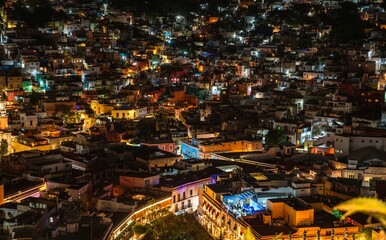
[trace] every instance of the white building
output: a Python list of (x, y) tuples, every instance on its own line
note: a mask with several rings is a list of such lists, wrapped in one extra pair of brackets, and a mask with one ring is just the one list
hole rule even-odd
[(115, 109), (111, 111), (113, 117), (115, 118), (122, 119), (120, 118), (131, 119), (135, 119), (142, 118), (146, 117), (147, 113), (147, 107), (140, 107), (142, 108), (124, 109)]
[(175, 213), (182, 213), (186, 211), (191, 212), (196, 211), (198, 207), (199, 203), (199, 188), (207, 184), (211, 183), (211, 173), (206, 170), (200, 170), (202, 171), (197, 171), (186, 174), (176, 176), (163, 179), (160, 182), (161, 190), (171, 192), (172, 194), (172, 202), (171, 211)]
[(386, 180), (386, 174), (385, 176), (386, 168), (386, 154), (384, 151), (377, 149), (373, 147), (366, 147), (351, 153), (347, 158), (348, 159), (347, 166), (341, 170), (341, 176), (337, 176), (339, 177), (353, 179), (357, 179), (362, 180), (362, 187), (370, 187), (373, 180)]
[(63, 32), (67, 35), (69, 36), (73, 34), (73, 32), (77, 31), (81, 29), (81, 24), (79, 23), (66, 23), (68, 24), (64, 24)]
[(370, 184), (372, 180), (386, 180), (386, 174), (385, 176), (386, 168), (386, 167), (369, 167), (369, 168), (364, 170), (364, 172), (362, 184), (363, 187), (370, 187)]
[(40, 63), (37, 57), (33, 55), (22, 55), (20, 58), (21, 67), (28, 73), (30, 74), (34, 74), (36, 75), (40, 70)]
[(98, 199), (98, 201), (96, 205), (97, 210), (99, 211), (103, 211), (118, 212), (116, 211), (123, 212), (129, 212), (134, 211), (137, 206), (137, 204), (129, 204), (131, 203), (126, 201), (124, 202), (119, 202), (118, 198), (116, 197), (109, 197), (111, 198), (106, 198)]
[(363, 148), (372, 146), (380, 150), (386, 151), (386, 136), (366, 134), (360, 134), (356, 135), (352, 134), (336, 134), (334, 141), (335, 155), (339, 157), (343, 157), (347, 156), (352, 152)]
[(301, 124), (290, 122), (277, 122), (279, 121), (275, 122), (273, 128), (278, 130), (282, 132), (282, 134), (288, 137), (290, 142), (296, 145), (301, 144), (302, 144), (307, 140), (311, 138), (312, 138), (312, 129), (311, 125), (304, 123), (306, 124)]
[(298, 181), (293, 181), (291, 186), (292, 190), (292, 195), (296, 197), (309, 196), (311, 195), (311, 184), (310, 182)]
[(20, 112), (20, 117), (21, 125), (22, 129), (29, 130), (33, 130), (37, 128), (38, 120), (37, 115), (32, 113), (24, 112)]

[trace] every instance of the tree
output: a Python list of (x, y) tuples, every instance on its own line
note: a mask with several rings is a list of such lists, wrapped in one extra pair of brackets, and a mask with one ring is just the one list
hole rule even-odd
[(8, 153), (8, 141), (6, 139), (2, 139), (0, 143), (0, 154), (1, 158), (2, 156), (6, 156)]
[(54, 115), (61, 117), (62, 117), (64, 122), (67, 123), (72, 123), (76, 122), (76, 116), (75, 109), (72, 109), (71, 106), (64, 104), (59, 104), (55, 106), (55, 110)]
[(38, 105), (41, 98), (41, 95), (38, 93), (34, 91), (29, 95), (30, 101), (30, 103), (33, 105)]
[(341, 4), (342, 8), (337, 11), (336, 16), (333, 22), (332, 27), (332, 35), (338, 42), (343, 43), (347, 43), (351, 41), (359, 41), (363, 40), (364, 34), (364, 26), (357, 8), (356, 4), (349, 2), (345, 2)]
[[(345, 212), (341, 218), (342, 219), (346, 219), (346, 217), (350, 216), (356, 213), (361, 213), (369, 216), (368, 223), (373, 218), (377, 220), (382, 224), (385, 229), (386, 227), (386, 203), (379, 199), (374, 198), (358, 197), (359, 198), (354, 198), (341, 203), (334, 207), (334, 209)], [(385, 230), (381, 230), (379, 234), (376, 238), (372, 238), (368, 235), (372, 235), (365, 229), (362, 229), (360, 234), (362, 239), (386, 239), (386, 235)]]
[(265, 137), (265, 141), (268, 147), (274, 147), (286, 141), (287, 140), (285, 136), (283, 135), (282, 134), (280, 130), (272, 129), (273, 130), (269, 130)]
[(137, 240), (141, 235), (146, 233), (147, 232), (147, 228), (145, 226), (141, 225), (134, 225), (133, 228), (134, 233), (136, 237)]
[(317, 136), (321, 134), (322, 132), (320, 128), (320, 126), (314, 126), (314, 127), (312, 132), (313, 136)]
[(152, 223), (152, 227), (145, 233), (142, 239), (153, 240), (153, 239), (176, 240), (184, 239), (189, 240), (193, 240), (197, 239), (204, 240), (209, 240), (213, 239), (205, 230), (199, 223), (196, 219), (193, 214), (187, 214), (179, 215), (170, 214), (158, 218)]

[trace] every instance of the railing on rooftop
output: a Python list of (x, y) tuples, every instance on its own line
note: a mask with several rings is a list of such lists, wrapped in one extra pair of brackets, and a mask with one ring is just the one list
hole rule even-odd
[[(227, 218), (228, 216), (228, 222), (230, 217), (234, 223), (235, 222), (237, 223), (244, 228), (246, 229), (251, 226), (241, 218), (237, 218), (233, 213), (228, 211), (225, 206), (212, 198), (206, 193), (204, 189), (199, 190), (203, 192), (200, 193), (204, 196), (205, 196), (205, 199), (218, 208), (222, 210), (223, 213), (226, 213)], [(258, 236), (258, 234), (255, 230), (251, 228), (252, 233), (256, 236)]]
[[(156, 202), (149, 203), (145, 205), (144, 204), (141, 208), (137, 209), (133, 212), (129, 213), (126, 217), (117, 227), (113, 227), (111, 231), (105, 236), (104, 240), (108, 240), (119, 239), (119, 238), (124, 231), (135, 223), (136, 219), (132, 219), (135, 215), (152, 207), (163, 203), (169, 201), (171, 201), (171, 196), (166, 196), (159, 199), (158, 198)], [(137, 188), (140, 189), (142, 188)]]

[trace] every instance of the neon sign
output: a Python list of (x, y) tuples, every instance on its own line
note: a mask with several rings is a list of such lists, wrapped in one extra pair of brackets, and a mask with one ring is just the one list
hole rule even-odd
[[(336, 210), (334, 210), (330, 213), (337, 218), (340, 219), (342, 219), (343, 215), (343, 213), (338, 210), (334, 209)], [(357, 222), (349, 217), (346, 217), (345, 220), (346, 222), (351, 224), (355, 226), (363, 226)]]

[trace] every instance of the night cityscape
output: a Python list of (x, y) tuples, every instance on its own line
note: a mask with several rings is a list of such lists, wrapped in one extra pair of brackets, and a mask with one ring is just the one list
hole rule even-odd
[(386, 3), (381, 0), (69, 0), (0, 0), (0, 240), (274, 240), (386, 240), (386, 44)]

